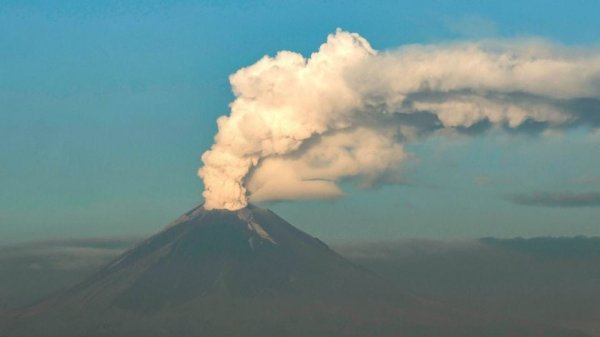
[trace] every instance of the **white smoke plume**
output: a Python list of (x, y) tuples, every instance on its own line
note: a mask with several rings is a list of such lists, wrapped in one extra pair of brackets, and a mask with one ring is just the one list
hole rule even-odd
[(235, 95), (229, 116), (220, 116), (214, 145), (201, 157), (205, 165), (198, 171), (205, 184), (205, 208), (234, 210), (246, 206), (249, 200), (261, 201), (306, 198), (336, 198), (343, 194), (337, 183), (350, 177), (361, 186), (368, 187), (395, 171), (403, 160), (410, 157), (402, 145), (439, 129), (467, 130), (480, 126), (522, 129), (532, 125), (543, 128), (556, 128), (587, 123), (594, 128), (600, 124), (600, 55), (597, 51), (564, 47), (539, 40), (466, 42), (437, 45), (410, 45), (391, 51), (377, 52), (362, 36), (337, 29), (317, 51), (307, 58), (297, 53), (282, 50), (274, 57), (265, 56), (255, 64), (237, 71), (229, 78)]

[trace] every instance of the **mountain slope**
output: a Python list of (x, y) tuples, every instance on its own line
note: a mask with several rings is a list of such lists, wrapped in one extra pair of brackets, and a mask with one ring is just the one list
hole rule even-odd
[(441, 305), (424, 301), (396, 289), (380, 277), (347, 261), (318, 240), (298, 230), (270, 211), (251, 206), (238, 211), (206, 210), (200, 206), (179, 218), (166, 229), (127, 252), (81, 284), (37, 304), (14, 313), (0, 324), (0, 335), (5, 336), (221, 336), (260, 336), (264, 337), (307, 336), (322, 337), (349, 336), (547, 336), (580, 336), (576, 333), (520, 323), (508, 322), (474, 316), (451, 310)]

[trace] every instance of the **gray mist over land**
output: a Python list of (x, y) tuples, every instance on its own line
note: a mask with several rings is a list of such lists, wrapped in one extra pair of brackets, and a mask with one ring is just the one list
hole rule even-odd
[[(420, 239), (333, 245), (343, 256), (376, 272), (399, 286), (418, 295), (492, 314), (556, 323), (566, 327), (583, 329), (591, 333), (600, 334), (600, 326), (597, 319), (600, 313), (600, 238), (579, 237), (563, 238), (544, 237), (528, 239), (502, 239), (458, 240), (448, 241)], [(141, 240), (129, 238), (125, 239), (90, 239), (41, 242), (0, 247), (0, 311), (11, 309), (31, 303), (55, 292), (72, 286)]]

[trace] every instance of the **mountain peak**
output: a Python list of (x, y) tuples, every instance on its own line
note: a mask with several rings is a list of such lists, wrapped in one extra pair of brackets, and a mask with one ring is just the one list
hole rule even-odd
[(171, 227), (180, 223), (188, 221), (192, 219), (196, 219), (206, 215), (218, 216), (219, 215), (235, 214), (241, 218), (251, 218), (254, 212), (268, 212), (272, 213), (270, 210), (261, 208), (256, 206), (252, 204), (249, 204), (245, 207), (237, 210), (217, 209), (208, 209), (204, 208), (204, 202), (185, 213), (174, 221), (170, 223), (167, 227)]
[[(0, 324), (0, 336), (23, 336), (65, 337), (84, 336), (94, 337), (199, 336), (225, 337), (242, 336), (275, 336), (280, 337), (303, 336), (327, 337), (398, 336), (443, 336), (485, 335), (473, 324), (480, 324), (479, 318), (473, 319), (425, 302), (395, 288), (378, 276), (347, 261), (319, 240), (297, 229), (272, 212), (252, 205), (240, 210), (207, 210), (200, 205), (181, 216), (162, 231), (130, 250), (83, 282), (66, 291), (20, 311), (7, 324)], [(511, 336), (532, 336), (529, 329)]]

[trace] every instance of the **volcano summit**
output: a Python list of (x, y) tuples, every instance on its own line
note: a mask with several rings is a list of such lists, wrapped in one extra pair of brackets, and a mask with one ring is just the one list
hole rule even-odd
[(118, 258), (85, 281), (70, 289), (24, 309), (12, 313), (0, 321), (0, 335), (9, 337), (140, 336), (248, 336), (275, 337), (298, 336), (310, 337), (365, 336), (584, 336), (579, 333), (474, 316), (420, 299), (396, 288), (375, 274), (351, 263), (336, 253), (321, 241), (297, 229), (270, 211), (250, 205), (237, 211), (207, 210), (200, 206), (183, 215), (164, 230)]

